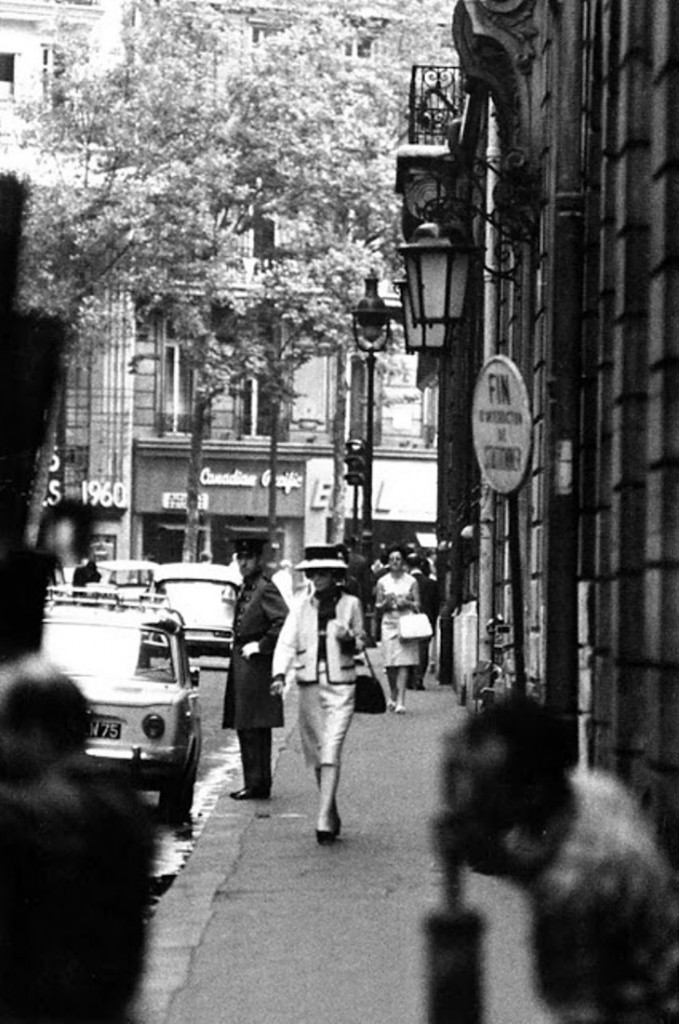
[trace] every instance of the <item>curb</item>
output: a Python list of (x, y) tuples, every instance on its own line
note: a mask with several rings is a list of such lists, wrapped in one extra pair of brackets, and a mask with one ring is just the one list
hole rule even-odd
[[(244, 836), (254, 820), (263, 815), (263, 804), (256, 802), (234, 810), (228, 792), (224, 791), (220, 795), (186, 863), (160, 901), (149, 926), (145, 967), (133, 1009), (133, 1018), (144, 1020), (146, 1024), (163, 1024), (175, 995), (186, 985), (194, 953), (199, 946), (213, 912), (215, 900), (236, 868), (241, 855)], [(287, 747), (291, 736), (297, 726), (297, 710), (296, 687), (291, 687), (286, 698), (286, 724), (283, 730), (274, 730), (272, 765), (274, 777), (281, 754)]]

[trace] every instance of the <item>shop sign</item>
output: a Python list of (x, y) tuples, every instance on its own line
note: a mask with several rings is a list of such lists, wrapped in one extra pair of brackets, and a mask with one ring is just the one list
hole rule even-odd
[[(164, 510), (177, 511), (185, 511), (187, 507), (187, 496), (186, 492), (162, 492), (161, 505)], [(198, 509), (201, 511), (208, 511), (209, 507), (209, 498), (207, 494), (203, 493), (199, 493), (198, 498)]]
[(530, 464), (533, 426), (528, 393), (521, 372), (514, 362), (502, 354), (490, 358), (481, 369), (475, 387), (472, 408), (473, 441), (477, 459), (484, 477), (492, 489), (503, 494), (510, 494), (521, 488)]
[(113, 481), (106, 479), (92, 479), (82, 481), (81, 490), (83, 503), (103, 508), (112, 508), (123, 509), (127, 507), (127, 489), (124, 483), (118, 480)]
[[(95, 478), (81, 481), (81, 499), (84, 504), (105, 509), (114, 509), (123, 510), (128, 507), (128, 494), (126, 485), (122, 481), (106, 478)], [(53, 507), (59, 505), (64, 497), (64, 484), (62, 476), (62, 464), (60, 455), (55, 450), (50, 463), (46, 496), (43, 502), (44, 507)]]
[[(271, 472), (268, 468), (261, 474), (250, 473), (237, 469), (227, 472), (216, 472), (206, 465), (202, 470), (200, 476), (201, 485), (207, 487), (222, 487), (255, 488), (260, 487), (269, 488), (271, 480)], [(303, 485), (303, 475), (294, 471), (286, 471), (276, 475), (276, 487), (289, 495), (293, 490), (300, 490)]]

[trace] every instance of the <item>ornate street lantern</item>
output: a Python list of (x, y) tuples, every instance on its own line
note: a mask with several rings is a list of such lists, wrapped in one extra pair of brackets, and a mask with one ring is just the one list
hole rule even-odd
[(472, 246), (459, 230), (449, 231), (443, 226), (436, 223), (425, 223), (415, 230), (412, 241), (398, 248), (405, 262), (406, 286), (410, 299), (412, 322), (416, 325), (423, 324), (428, 327), (436, 324), (449, 326), (462, 318)]
[(352, 312), (352, 319), (354, 338), (359, 349), (366, 354), (367, 374), (365, 457), (365, 467), (363, 489), (363, 519), (362, 540), (363, 554), (372, 562), (373, 515), (372, 504), (373, 452), (374, 420), (374, 382), (376, 359), (376, 353), (383, 350), (391, 337), (390, 312), (385, 301), (378, 295), (378, 278), (374, 272), (365, 279), (365, 293)]

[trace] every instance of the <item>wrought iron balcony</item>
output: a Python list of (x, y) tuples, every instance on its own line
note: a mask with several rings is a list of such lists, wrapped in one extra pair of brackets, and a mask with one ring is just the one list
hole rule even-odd
[(458, 66), (437, 66), (413, 65), (411, 73), (409, 108), (409, 135), (408, 140), (410, 144), (447, 145), (452, 122), (457, 118), (461, 117), (464, 106), (465, 94), (462, 74)]

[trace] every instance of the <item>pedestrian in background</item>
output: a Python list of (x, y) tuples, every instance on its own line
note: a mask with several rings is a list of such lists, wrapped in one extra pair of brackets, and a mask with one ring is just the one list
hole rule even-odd
[(346, 573), (346, 564), (331, 544), (305, 548), (305, 558), (297, 567), (305, 571), (313, 586), (313, 591), (291, 609), (279, 636), (274, 654), (272, 692), (278, 696), (282, 691), (288, 671), (295, 664), (299, 689), (299, 722), (303, 751), (307, 765), (313, 767), (320, 793), (316, 832), (317, 842), (322, 845), (332, 844), (340, 833), (341, 822), (337, 807), (337, 797), (343, 744), (353, 716), (356, 678), (355, 655), (363, 649), (365, 641), (361, 602), (356, 596), (346, 593), (342, 586)]
[(526, 890), (532, 911), (534, 953), (540, 995), (563, 1024), (662, 1024), (679, 1020), (679, 911), (674, 876), (635, 800), (618, 779), (605, 773), (576, 770), (561, 723), (533, 699), (507, 697), (471, 719), (448, 741), (444, 770), (445, 824), (452, 843), (471, 865), (506, 876)]
[(387, 705), (388, 709), (398, 714), (405, 714), (405, 693), (411, 670), (418, 668), (420, 659), (419, 640), (402, 640), (399, 631), (399, 620), (406, 614), (419, 611), (419, 599), (416, 579), (405, 570), (407, 552), (401, 545), (392, 545), (388, 550), (388, 569), (377, 581), (376, 589), (375, 610), (379, 617), (383, 656), (390, 692), (390, 699)]
[(264, 573), (262, 563), (263, 550), (268, 538), (264, 536), (242, 536), (235, 541), (237, 563), (243, 579), (235, 607), (233, 648), (227, 678), (222, 726), (237, 730), (242, 764), (243, 786), (229, 795), (235, 800), (269, 799), (272, 782), (271, 762), (272, 729), (284, 725), (282, 695), (271, 693), (271, 670), (273, 653), (279, 633), (287, 614), (288, 607), (278, 587)]
[(93, 557), (91, 557), (82, 565), (75, 568), (73, 575), (73, 586), (78, 587), (85, 587), (90, 584), (100, 582), (101, 576)]
[(348, 537), (345, 546), (347, 554), (347, 584), (353, 584), (353, 590), (347, 588), (349, 593), (354, 592), (360, 599), (362, 603), (362, 608), (365, 616), (371, 607), (374, 583), (372, 571), (367, 558), (360, 552), (357, 538), (353, 535)]
[(419, 664), (412, 674), (412, 688), (416, 690), (423, 690), (425, 677), (429, 667), (430, 651), (435, 642), (438, 613), (438, 587), (435, 580), (430, 577), (431, 570), (428, 559), (414, 552), (407, 557), (407, 570), (415, 577), (417, 584), (420, 610), (426, 614), (432, 627), (432, 637), (418, 641), (419, 649)]

